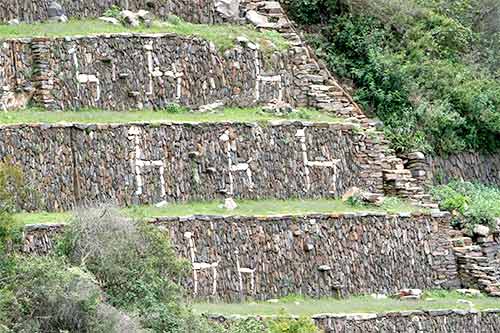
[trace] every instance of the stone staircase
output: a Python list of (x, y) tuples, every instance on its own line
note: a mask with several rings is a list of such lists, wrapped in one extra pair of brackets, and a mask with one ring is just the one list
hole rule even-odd
[(487, 237), (476, 237), (474, 241), (471, 237), (465, 235), (460, 231), (453, 231), (450, 240), (457, 260), (458, 274), (464, 288), (475, 288), (485, 292), (489, 295), (500, 297), (500, 244), (498, 234), (494, 234)]

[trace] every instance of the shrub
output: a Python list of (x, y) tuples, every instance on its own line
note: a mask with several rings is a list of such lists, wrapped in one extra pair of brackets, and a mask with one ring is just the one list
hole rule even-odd
[(120, 14), (122, 10), (122, 8), (116, 5), (112, 5), (111, 7), (106, 10), (103, 14), (104, 17), (119, 18), (120, 18)]
[[(471, 2), (467, 0), (405, 1), (381, 0), (340, 0), (333, 3), (325, 1), (289, 0), (289, 14), (304, 24), (317, 24), (305, 18), (310, 11), (314, 11), (313, 20), (320, 18), (323, 25), (321, 34), (311, 36), (310, 41), (332, 70), (346, 82), (350, 82), (354, 91), (354, 98), (367, 112), (380, 118), (386, 125), (385, 132), (394, 149), (399, 152), (419, 150), (434, 153), (452, 153), (471, 149), (493, 151), (500, 149), (500, 84), (497, 67), (498, 57), (490, 57), (498, 49), (499, 27), (489, 21), (487, 29), (478, 23), (485, 17), (498, 18), (500, 10), (491, 10), (490, 0)], [(322, 5), (328, 7), (326, 19), (317, 14)]]
[(183, 317), (187, 313), (181, 305), (181, 290), (176, 282), (187, 272), (186, 264), (177, 259), (167, 236), (156, 227), (124, 217), (117, 209), (109, 206), (102, 206), (95, 209), (77, 210), (59, 245), (59, 252), (67, 256), (71, 264), (84, 267), (93, 273), (107, 296), (110, 305), (138, 314), (144, 326), (158, 332), (173, 332), (181, 329)]
[(456, 216), (464, 221), (458, 225), (462, 227), (471, 228), (477, 224), (487, 225), (491, 227), (495, 224), (496, 218), (500, 217), (500, 189), (483, 185), (478, 183), (453, 181), (447, 184), (434, 187), (431, 192), (433, 196), (440, 204), (440, 208), (454, 212)]
[[(95, 332), (99, 331), (120, 332), (118, 323), (123, 320), (124, 315), (115, 309), (102, 304), (103, 295), (93, 276), (78, 268), (68, 268), (60, 258), (50, 257), (29, 257), (25, 258), (16, 258), (14, 269), (8, 272), (2, 271), (2, 282), (0, 292), (0, 323), (15, 332), (58, 332), (62, 330), (77, 332)], [(133, 326), (133, 321), (128, 319), (129, 327)], [(130, 332), (138, 332), (137, 329)]]
[(267, 322), (270, 333), (315, 333), (320, 331), (315, 325), (311, 319), (312, 318), (303, 317), (297, 318), (299, 319), (292, 318), (283, 311), (281, 311), (277, 319), (271, 320)]

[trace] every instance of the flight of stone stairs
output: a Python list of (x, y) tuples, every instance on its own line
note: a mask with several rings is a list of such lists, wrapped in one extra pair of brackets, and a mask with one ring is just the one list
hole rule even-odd
[(458, 273), (463, 286), (467, 288), (476, 288), (487, 293), (491, 296), (500, 296), (500, 248), (498, 240), (499, 234), (496, 232), (487, 236), (474, 237), (474, 239), (460, 231), (455, 230), (450, 233), (450, 241), (457, 259)]

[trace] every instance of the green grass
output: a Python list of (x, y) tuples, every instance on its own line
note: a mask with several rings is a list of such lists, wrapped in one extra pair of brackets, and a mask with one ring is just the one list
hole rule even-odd
[[(136, 206), (122, 209), (124, 213), (132, 217), (149, 218), (164, 216), (186, 216), (198, 214), (213, 215), (223, 215), (227, 216), (234, 215), (244, 216), (290, 214), (331, 213), (358, 212), (387, 212), (391, 213), (400, 212), (412, 212), (419, 209), (407, 203), (395, 198), (390, 198), (382, 207), (368, 206), (360, 206), (354, 207), (340, 200), (329, 199), (307, 200), (300, 200), (296, 199), (286, 200), (237, 200), (238, 208), (232, 211), (228, 211), (220, 207), (222, 201), (199, 202), (195, 202), (171, 204), (165, 207), (159, 208), (152, 206)], [(71, 217), (71, 213), (57, 213), (38, 212), (34, 213), (20, 213), (15, 215), (18, 224), (52, 223), (67, 222)]]
[(14, 124), (33, 123), (119, 123), (144, 122), (215, 122), (226, 121), (255, 122), (277, 120), (300, 120), (320, 122), (341, 122), (340, 119), (324, 112), (310, 109), (301, 109), (287, 116), (280, 117), (272, 114), (264, 112), (258, 108), (241, 109), (237, 108), (229, 108), (218, 111), (210, 112), (194, 112), (186, 111), (170, 112), (167, 110), (158, 110), (160, 111), (147, 110), (120, 112), (97, 110), (67, 111), (42, 111), (38, 109), (30, 109), (0, 112), (0, 124), (10, 125)]
[(131, 32), (136, 33), (174, 33), (184, 36), (196, 36), (213, 42), (221, 51), (232, 47), (236, 38), (240, 36), (245, 36), (251, 41), (259, 44), (264, 51), (277, 50), (287, 50), (288, 44), (284, 38), (278, 33), (274, 31), (264, 31), (260, 32), (250, 26), (225, 24), (223, 25), (215, 25), (193, 24), (177, 20), (166, 22), (155, 21), (151, 27), (147, 28), (143, 26), (135, 28), (109, 24), (96, 19), (90, 19), (86, 20), (71, 20), (66, 23), (54, 23), (50, 22), (30, 24), (8, 25), (0, 25), (0, 38), (44, 37), (86, 36), (90, 35)]
[(383, 299), (376, 299), (369, 296), (359, 296), (346, 299), (323, 298), (319, 299), (315, 299), (299, 297), (288, 297), (284, 299), (280, 299), (278, 303), (262, 302), (235, 303), (231, 304), (225, 303), (196, 303), (192, 305), (195, 312), (199, 314), (252, 315), (278, 315), (282, 310), (292, 315), (296, 315), (309, 316), (322, 313), (380, 313), (394, 311), (417, 310), (446, 309), (460, 309), (465, 310), (470, 308), (467, 304), (456, 303), (459, 300), (467, 300), (472, 302), (476, 310), (495, 309), (500, 309), (500, 298), (487, 297), (482, 295), (477, 297), (470, 297), (458, 294), (457, 292), (439, 291), (426, 293), (422, 300), (400, 300), (391, 298)]

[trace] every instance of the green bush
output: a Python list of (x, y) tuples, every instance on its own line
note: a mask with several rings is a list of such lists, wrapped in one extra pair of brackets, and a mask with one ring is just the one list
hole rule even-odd
[(154, 226), (122, 216), (118, 209), (107, 205), (90, 210), (80, 210), (76, 212), (59, 245), (59, 251), (65, 255), (73, 265), (84, 267), (94, 274), (105, 292), (111, 305), (138, 314), (144, 326), (158, 332), (166, 331), (170, 332), (177, 331), (184, 312), (181, 302), (181, 290), (177, 281), (187, 273), (187, 264), (177, 259), (167, 235)]
[(41, 257), (18, 257), (12, 253), (1, 258), (7, 264), (0, 265), (0, 329), (16, 332), (58, 332), (62, 331), (79, 332), (180, 332), (223, 332), (222, 328), (194, 315), (182, 301), (182, 292), (177, 282), (187, 273), (186, 263), (177, 259), (166, 234), (154, 226), (122, 216), (115, 207), (102, 206), (95, 208), (77, 210), (62, 236), (57, 241), (56, 252), (53, 256)]
[[(333, 3), (325, 1), (288, 0), (289, 14), (302, 24), (324, 23), (321, 33), (309, 36), (310, 43), (316, 48), (318, 55), (325, 59), (331, 69), (345, 82), (351, 82), (355, 92), (354, 97), (366, 112), (380, 118), (386, 125), (385, 132), (395, 150), (401, 152), (418, 150), (434, 153), (452, 153), (467, 150), (480, 150), (495, 151), (500, 148), (500, 84), (498, 72), (498, 56), (491, 56), (499, 47), (496, 42), (500, 41), (499, 23), (500, 10), (492, 10), (491, 0), (481, 0), (473, 3), (467, 0), (403, 1), (379, 0), (340, 0)], [(314, 13), (313, 20), (321, 17), (321, 22), (307, 20), (308, 13)], [(316, 14), (327, 6), (327, 18)], [(487, 17), (491, 18), (486, 25), (477, 23)]]
[(319, 332), (319, 330), (312, 320), (307, 317), (301, 317), (297, 319), (291, 318), (283, 310), (276, 319), (268, 321), (267, 325), (269, 329), (269, 333), (315, 333)]
[(500, 189), (483, 185), (478, 183), (453, 181), (447, 184), (434, 187), (431, 192), (433, 196), (440, 204), (440, 208), (454, 212), (454, 215), (462, 221), (458, 226), (470, 228), (477, 224), (487, 225), (493, 227), (497, 218), (500, 217)]
[(120, 14), (122, 10), (122, 8), (116, 5), (112, 5), (111, 7), (106, 10), (103, 14), (104, 17), (116, 18), (116, 19), (120, 18)]
[(0, 292), (0, 323), (14, 332), (57, 332), (64, 330), (75, 332), (93, 332), (102, 331), (119, 332), (113, 328), (115, 323), (109, 315), (119, 313), (114, 308), (112, 312), (102, 313), (100, 304), (103, 296), (97, 284), (91, 275), (77, 268), (68, 269), (64, 262), (60, 259), (52, 257), (33, 257), (31, 258), (16, 258), (15, 268), (8, 272), (2, 270), (2, 280)]

